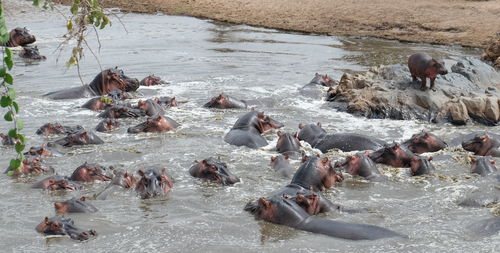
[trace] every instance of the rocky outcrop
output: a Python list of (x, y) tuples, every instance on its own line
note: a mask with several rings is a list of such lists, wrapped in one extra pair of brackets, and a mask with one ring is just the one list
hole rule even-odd
[(500, 34), (497, 34), (496, 38), (491, 40), (491, 41), (485, 49), (484, 53), (482, 55), (482, 59), (484, 60), (491, 61), (495, 67), (500, 68)]
[(497, 125), (500, 120), (500, 73), (489, 65), (475, 58), (467, 58), (458, 62), (451, 67), (451, 72), (444, 76), (439, 76), (436, 80), (436, 92), (430, 90), (420, 91), (420, 82), (412, 82), (408, 67), (402, 64), (376, 67), (364, 73), (356, 75), (344, 74), (341, 79), (338, 86), (328, 91), (327, 99), (334, 108), (353, 114), (371, 118), (388, 118), (404, 120), (411, 119), (416, 119), (434, 122), (450, 122), (457, 125), (462, 125), (472, 121), (487, 125)]

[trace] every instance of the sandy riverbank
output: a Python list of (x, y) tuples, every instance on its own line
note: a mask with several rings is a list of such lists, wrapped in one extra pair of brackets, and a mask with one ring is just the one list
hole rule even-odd
[(105, 7), (117, 7), (125, 11), (147, 13), (162, 12), (175, 15), (186, 15), (236, 23), (241, 23), (258, 26), (305, 32), (324, 33), (332, 35), (352, 35), (369, 36), (406, 41), (442, 44), (456, 44), (465, 46), (484, 47), (487, 41), (500, 31), (500, 0), (479, 1), (469, 0), (320, 0), (166, 0), (144, 0), (140, 1), (120, 0), (100, 0)]

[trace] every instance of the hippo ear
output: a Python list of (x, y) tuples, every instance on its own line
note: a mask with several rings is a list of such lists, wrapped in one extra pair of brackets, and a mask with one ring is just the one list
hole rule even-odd
[(298, 134), (299, 133), (295, 132), (293, 133), (293, 137), (297, 138), (298, 140)]
[(271, 205), (269, 201), (263, 198), (259, 198), (258, 201), (258, 202), (261, 206), (265, 208), (269, 208)]
[(430, 136), (428, 132), (424, 132), (423, 137), (424, 138), (429, 138)]
[(315, 75), (316, 76), (318, 76), (320, 74), (316, 72)]
[(80, 201), (85, 201), (88, 199), (84, 196), (83, 195), (80, 199)]
[(496, 161), (492, 159), (488, 161), (493, 165), (497, 164), (496, 163)]
[(277, 135), (280, 137), (284, 136), (283, 135), (283, 132), (281, 131), (277, 131)]
[(328, 157), (325, 157), (321, 159), (321, 161), (323, 164), (327, 164), (329, 161)]
[(309, 157), (305, 155), (304, 155), (301, 160), (302, 164), (303, 163), (309, 160)]
[(480, 136), (481, 143), (482, 142), (486, 142), (487, 141), (489, 137), (486, 135), (482, 135), (484, 136)]
[(319, 122), (317, 122), (317, 126), (320, 127), (322, 127), (322, 124)]
[(140, 175), (139, 176), (143, 177), (145, 175), (143, 171), (142, 170), (138, 170), (138, 172), (136, 172)]
[(301, 122), (298, 126), (299, 129), (303, 129), (304, 127), (304, 126)]
[(291, 198), (290, 197), (289, 195), (285, 194), (284, 195), (283, 193), (282, 198), (287, 199)]
[(427, 160), (430, 161), (434, 160), (433, 159), (433, 156), (429, 156)]
[(44, 223), (47, 224), (49, 223), (49, 218), (46, 216), (44, 219)]
[(265, 118), (264, 112), (258, 112), (257, 115), (259, 119), (261, 119)]
[(271, 158), (271, 162), (272, 162), (276, 161), (277, 157), (272, 156)]
[(472, 164), (473, 162), (474, 164), (477, 160), (476, 157), (471, 157)]
[(161, 174), (164, 175), (166, 175), (168, 171), (169, 170), (165, 167), (161, 170)]
[(286, 160), (290, 159), (289, 158), (289, 155), (285, 155), (284, 158)]

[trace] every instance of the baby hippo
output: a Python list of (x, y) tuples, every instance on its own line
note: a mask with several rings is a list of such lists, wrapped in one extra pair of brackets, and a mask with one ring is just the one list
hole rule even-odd
[(417, 77), (421, 79), (421, 90), (426, 90), (426, 78), (430, 78), (430, 89), (436, 91), (434, 88), (435, 80), (438, 74), (444, 75), (448, 73), (443, 61), (439, 61), (434, 59), (426, 53), (418, 53), (410, 56), (408, 60), (408, 65), (413, 81), (417, 81)]
[(289, 161), (289, 157), (288, 155), (282, 156), (284, 155), (282, 155), (275, 157), (271, 157), (271, 162), (270, 164), (273, 169), (280, 175), (286, 178), (291, 178), (294, 172), (294, 168), (290, 165)]

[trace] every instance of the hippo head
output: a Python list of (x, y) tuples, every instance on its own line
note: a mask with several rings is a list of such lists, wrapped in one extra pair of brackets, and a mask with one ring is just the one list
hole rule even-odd
[(14, 145), (16, 141), (17, 140), (9, 136), (2, 133), (0, 133), (0, 137), (2, 145)]
[(486, 176), (497, 171), (497, 169), (495, 165), (495, 160), (491, 158), (493, 157), (488, 156), (486, 157), (473, 157), (472, 160), (472, 165), (469, 172), (478, 174), (482, 176)]
[(299, 140), (302, 140), (312, 145), (314, 145), (320, 139), (324, 136), (326, 135), (326, 131), (321, 127), (321, 123), (318, 122), (317, 124), (309, 124), (307, 125), (299, 124), (299, 128), (300, 130), (297, 137)]
[(414, 154), (406, 148), (396, 143), (390, 145), (386, 145), (382, 148), (370, 154), (369, 156), (374, 162), (378, 163), (382, 163), (396, 167), (409, 167), (410, 161)]
[(277, 132), (278, 137), (279, 137), (276, 145), (276, 149), (279, 153), (296, 152), (298, 153), (300, 150), (300, 142), (298, 138), (298, 134), (296, 133), (291, 134), (289, 133), (284, 133), (280, 131)]
[(35, 42), (36, 40), (35, 36), (30, 34), (29, 33), (28, 29), (24, 28), (19, 28), (19, 27), (10, 31), (9, 36), (10, 34), (10, 41), (11, 46), (15, 47), (18, 46), (24, 46)]
[(27, 157), (23, 160), (19, 169), (15, 169), (11, 167), (10, 167), (6, 170), (6, 174), (12, 171), (12, 175), (16, 176), (22, 174), (26, 175), (35, 174), (35, 175), (47, 172), (54, 172), (54, 169), (52, 167), (45, 164), (41, 156), (25, 156)]
[(167, 97), (161, 97), (159, 98), (153, 98), (152, 100), (158, 104), (160, 105), (164, 105), (168, 107), (177, 107), (178, 105), (178, 101), (177, 103), (176, 97), (171, 97), (173, 98)]
[(128, 106), (120, 105), (114, 105), (108, 108), (103, 112), (98, 115), (98, 117), (105, 118), (135, 118), (146, 115), (145, 114), (145, 112), (139, 109), (132, 108)]
[(488, 154), (493, 146), (493, 140), (490, 136), (486, 135), (476, 135), (475, 137), (470, 140), (469, 140), (462, 142), (462, 146), (465, 150), (473, 152), (476, 155), (484, 156)]
[(337, 82), (329, 77), (327, 74), (323, 75), (316, 73), (315, 74), (315, 78), (310, 82), (314, 82), (317, 83), (323, 86), (330, 87), (337, 85)]
[(440, 60), (438, 60), (432, 59), (429, 64), (430, 64), (432, 69), (437, 73), (441, 75), (446, 75), (448, 72), (445, 66), (445, 65), (444, 61)]
[(257, 113), (258, 121), (258, 128), (261, 133), (264, 133), (272, 129), (276, 129), (280, 128), (284, 126), (283, 124), (276, 121), (270, 117), (264, 114), (264, 112), (259, 112)]
[(68, 190), (72, 191), (74, 190), (78, 190), (80, 187), (71, 181), (67, 177), (59, 176), (55, 175), (57, 176), (51, 176), (41, 180), (33, 185), (33, 188), (40, 188), (50, 190), (52, 191), (57, 190)]
[(146, 115), (151, 116), (158, 115), (162, 115), (164, 114), (164, 110), (162, 108), (158, 103), (151, 99), (149, 99), (145, 101), (143, 100), (139, 100), (138, 103), (137, 108), (145, 112)]
[(297, 195), (290, 198), (290, 199), (294, 201), (303, 209), (309, 214), (311, 215), (315, 215), (321, 212), (320, 198), (317, 194), (313, 193), (306, 195), (302, 195), (304, 194), (297, 193)]
[(85, 231), (74, 226), (74, 221), (68, 218), (60, 217), (56, 217), (49, 218), (46, 216), (43, 222), (36, 226), (36, 231), (42, 233), (49, 235), (69, 235), (73, 239), (82, 241), (90, 238), (88, 237), (98, 235), (94, 230)]
[(105, 175), (103, 171), (106, 170), (104, 167), (97, 164), (88, 164), (86, 161), (85, 163), (77, 168), (73, 173), (70, 178), (72, 180), (77, 181), (92, 182), (98, 180), (104, 181), (108, 181), (112, 179), (106, 175)]
[(140, 197), (144, 199), (164, 195), (169, 192), (173, 185), (173, 181), (167, 174), (167, 168), (152, 168), (145, 171), (139, 169), (138, 173), (141, 177), (136, 186), (136, 190), (140, 196)]
[(103, 132), (108, 132), (113, 130), (120, 126), (120, 122), (114, 119), (106, 119), (102, 121), (96, 127), (96, 131)]
[(110, 99), (115, 100), (121, 100), (130, 99), (133, 97), (130, 94), (122, 90), (118, 89), (114, 89), (114, 90), (109, 91), (108, 95)]
[(64, 127), (61, 124), (57, 123), (47, 123), (42, 126), (36, 131), (36, 134), (41, 135), (45, 135), (45, 136), (53, 134), (64, 134), (66, 131)]
[(135, 178), (133, 174), (126, 172), (122, 170), (114, 170), (113, 172), (114, 176), (112, 180), (112, 184), (114, 185), (118, 185), (124, 188), (130, 188), (134, 187), (137, 183), (137, 179)]
[(212, 158), (208, 158), (201, 161), (191, 167), (189, 171), (192, 176), (195, 177), (204, 179), (225, 185), (230, 185), (235, 183), (240, 182), (240, 179), (233, 175), (227, 168), (227, 164), (217, 159)]
[(164, 116), (156, 115), (158, 116), (150, 117), (145, 122), (133, 127), (128, 128), (128, 133), (150, 132), (158, 132), (169, 131), (178, 127), (180, 125), (172, 119)]
[(332, 165), (330, 160), (328, 157), (320, 158), (318, 154), (318, 156), (311, 156), (313, 157), (305, 156), (302, 159), (302, 164), (297, 171), (294, 176), (291, 183), (300, 185), (306, 189), (310, 189), (314, 191), (318, 191), (330, 188), (334, 186), (337, 182), (341, 182), (344, 179), (341, 173), (336, 171)]
[(435, 170), (434, 166), (430, 162), (433, 158), (432, 156), (428, 158), (423, 157), (419, 156), (415, 156), (411, 158), (410, 165), (410, 172), (412, 176), (417, 176), (427, 174)]
[(19, 55), (23, 58), (35, 60), (44, 60), (47, 58), (44, 56), (40, 55), (37, 45), (33, 47), (23, 47), (23, 51)]
[(82, 107), (85, 108), (95, 111), (99, 111), (104, 110), (115, 103), (115, 101), (110, 97), (100, 96), (102, 97), (93, 98), (88, 101), (84, 104), (83, 103)]
[(217, 96), (212, 98), (209, 103), (204, 104), (204, 107), (211, 108), (226, 108), (231, 102), (228, 97), (227, 97), (222, 93)]
[(334, 186), (337, 182), (341, 182), (344, 179), (341, 173), (337, 172), (332, 165), (330, 160), (327, 156), (323, 158), (316, 161), (316, 165), (320, 170), (321, 181), (323, 185), (324, 189), (328, 189)]
[(95, 77), (93, 81), (89, 85), (94, 91), (98, 95), (107, 95), (110, 91), (118, 89), (124, 91), (128, 92), (137, 90), (139, 87), (139, 81), (134, 78), (130, 78), (125, 75), (124, 76), (124, 72), (116, 67), (116, 68), (112, 69), (108, 69), (103, 71)]
[(79, 199), (77, 198), (73, 198), (69, 200), (61, 202), (54, 202), (54, 205), (56, 213), (60, 213), (77, 212), (81, 213), (96, 212), (97, 208), (87, 202), (87, 198), (85, 197), (80, 197)]
[(373, 173), (380, 174), (374, 162), (368, 157), (368, 153), (357, 153), (359, 154), (347, 156), (344, 161), (339, 161), (335, 163), (335, 167), (343, 169), (346, 172), (352, 175), (358, 175), (364, 177), (370, 177)]
[(98, 144), (102, 144), (105, 142), (92, 132), (90, 131), (89, 131), (84, 130), (84, 129), (72, 134), (70, 134), (64, 138), (55, 141), (55, 144), (56, 143), (63, 146), (70, 147), (76, 145)]
[(273, 168), (278, 168), (280, 164), (287, 163), (285, 164), (289, 164), (289, 156), (287, 155), (282, 155), (275, 157), (276, 156), (271, 157), (270, 161), (271, 159), (270, 166)]
[(256, 204), (251, 208), (245, 210), (252, 212), (257, 219), (260, 219), (277, 224), (285, 225), (295, 227), (299, 224), (304, 221), (305, 218), (309, 216), (294, 200), (286, 198), (282, 196), (275, 196), (268, 198), (259, 198)]
[(408, 149), (414, 153), (419, 154), (429, 152), (435, 152), (447, 147), (447, 144), (443, 141), (434, 135), (427, 132), (424, 132), (414, 135), (406, 142), (403, 144), (407, 144)]
[(164, 84), (168, 84), (159, 77), (153, 75), (149, 75), (140, 81), (139, 84), (142, 86), (152, 86)]

